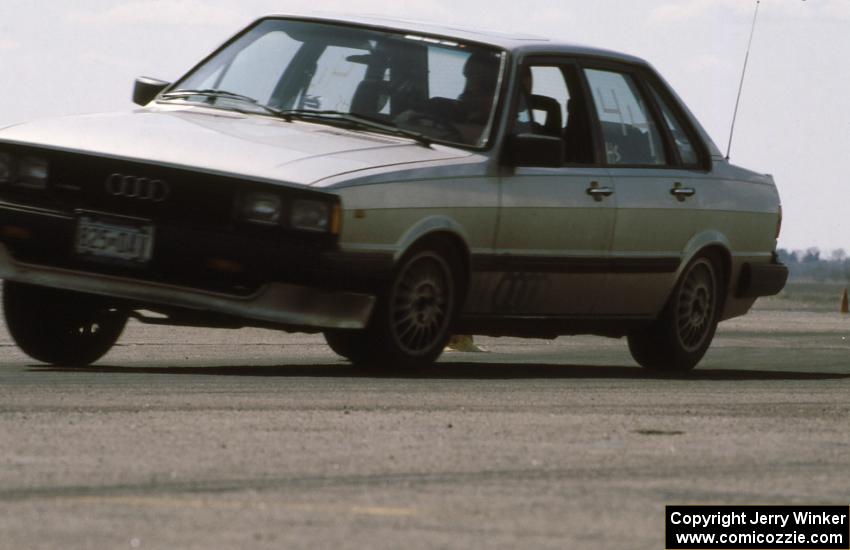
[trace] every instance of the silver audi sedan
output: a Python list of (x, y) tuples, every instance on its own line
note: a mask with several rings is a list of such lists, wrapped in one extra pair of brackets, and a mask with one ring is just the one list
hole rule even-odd
[(547, 338), (583, 333), (626, 338), (635, 360), (649, 369), (681, 371), (694, 367), (703, 356), (720, 321), (746, 313), (758, 297), (779, 293), (788, 275), (774, 253), (781, 222), (780, 200), (772, 178), (729, 164), (681, 100), (648, 63), (633, 56), (542, 39), (371, 18), (315, 18), (266, 17), (244, 29), (174, 83), (139, 77), (134, 88), (135, 111), (41, 120), (0, 130), (0, 272), (6, 323), (16, 343), (33, 358), (53, 364), (82, 365), (98, 360), (117, 341), (129, 317), (147, 323), (210, 327), (265, 326), (282, 330), (323, 333), (332, 349), (354, 363), (398, 369), (427, 365), (437, 359), (451, 333)]

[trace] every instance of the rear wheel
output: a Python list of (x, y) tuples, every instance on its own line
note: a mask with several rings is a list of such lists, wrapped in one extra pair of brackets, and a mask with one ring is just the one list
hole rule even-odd
[(30, 357), (47, 363), (66, 366), (81, 366), (90, 364), (99, 359), (108, 352), (121, 335), (127, 320), (127, 313), (113, 306), (106, 298), (74, 292), (6, 281), (3, 286), (3, 306), (7, 328), (15, 343)]
[(686, 267), (667, 304), (659, 319), (648, 326), (629, 335), (628, 340), (629, 348), (634, 359), (645, 368), (658, 371), (683, 372), (694, 368), (703, 357), (713, 338), (719, 318), (724, 287), (718, 262), (710, 255), (703, 255), (692, 260)]

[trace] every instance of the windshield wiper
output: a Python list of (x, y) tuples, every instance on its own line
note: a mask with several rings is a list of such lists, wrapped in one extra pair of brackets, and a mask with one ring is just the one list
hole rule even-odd
[(261, 103), (254, 98), (233, 92), (217, 89), (179, 89), (162, 94), (163, 99), (176, 99), (194, 96), (203, 96), (212, 99), (221, 98), (230, 99), (247, 103), (277, 117), (290, 121), (294, 118), (305, 118), (335, 121), (340, 121), (379, 131), (413, 139), (427, 147), (431, 146), (432, 140), (423, 134), (415, 131), (405, 129), (388, 120), (381, 120), (362, 115), (332, 110), (315, 110), (305, 109), (279, 110)]
[(292, 118), (303, 118), (346, 122), (362, 127), (413, 139), (427, 147), (431, 146), (432, 140), (422, 133), (402, 128), (391, 121), (373, 118), (363, 115), (332, 110), (313, 110), (307, 109), (277, 110), (272, 109), (278, 116), (290, 122)]
[(176, 99), (194, 96), (203, 96), (209, 98), (210, 100), (218, 98), (229, 99), (251, 104), (271, 114), (279, 115), (280, 111), (259, 102), (258, 100), (248, 96), (224, 90), (214, 89), (180, 89), (167, 92), (161, 96), (164, 99)]

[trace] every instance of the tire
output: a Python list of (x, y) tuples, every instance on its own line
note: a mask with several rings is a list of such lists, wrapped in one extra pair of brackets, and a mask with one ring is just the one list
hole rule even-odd
[(323, 332), (325, 339), (329, 347), (337, 354), (349, 360), (354, 363), (362, 363), (368, 361), (370, 356), (369, 351), (369, 342), (364, 330), (335, 330)]
[(112, 306), (107, 299), (92, 295), (13, 282), (5, 281), (3, 287), (3, 307), (7, 328), (13, 340), (27, 355), (39, 361), (62, 366), (85, 366), (98, 360), (110, 350), (122, 333), (128, 318), (127, 313)]
[[(465, 294), (462, 257), (454, 248), (436, 242), (413, 249), (402, 258), (384, 289), (380, 294), (368, 326), (364, 332), (340, 333), (330, 339), (336, 340), (331, 346), (339, 353), (350, 358), (355, 363), (395, 372), (429, 366), (440, 356), (451, 334), (450, 330), (456, 318)], [(342, 342), (338, 352), (334, 346)]]
[(687, 372), (695, 367), (703, 357), (711, 343), (718, 323), (724, 295), (724, 284), (719, 262), (710, 255), (701, 255), (692, 260), (685, 268), (660, 317), (650, 325), (629, 335), (628, 344), (632, 356), (641, 366), (654, 371), (677, 373)]

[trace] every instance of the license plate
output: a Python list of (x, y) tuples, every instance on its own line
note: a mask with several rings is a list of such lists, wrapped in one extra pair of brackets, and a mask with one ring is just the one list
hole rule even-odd
[(144, 263), (150, 260), (152, 253), (154, 230), (153, 226), (140, 223), (134, 225), (102, 220), (89, 217), (80, 217), (76, 236), (75, 249), (78, 254), (95, 256), (101, 258), (128, 261), (138, 263)]

